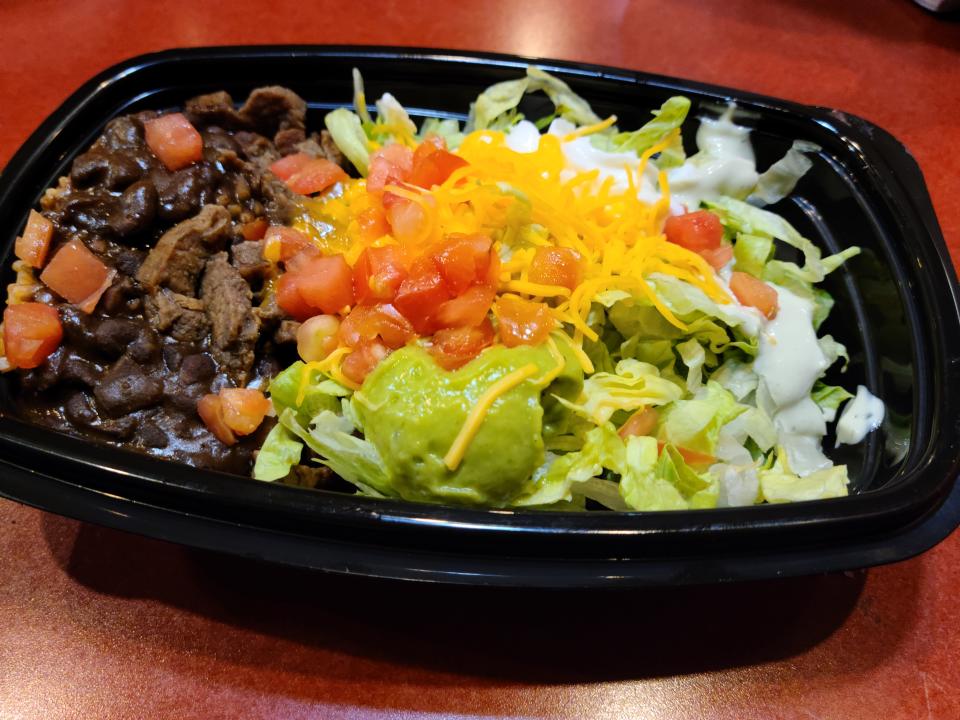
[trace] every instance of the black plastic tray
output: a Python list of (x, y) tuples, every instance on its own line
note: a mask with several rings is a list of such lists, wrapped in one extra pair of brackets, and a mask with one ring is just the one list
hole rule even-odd
[[(747, 114), (739, 121), (751, 126), (761, 168), (781, 154), (795, 138), (813, 141), (823, 148), (793, 197), (775, 208), (830, 251), (857, 243), (865, 252), (829, 279), (838, 306), (824, 328), (849, 346), (853, 362), (843, 384), (865, 383), (887, 403), (888, 420), (865, 444), (832, 453), (850, 466), (853, 484), (851, 497), (786, 505), (660, 513), (571, 513), (469, 510), (380, 500), (279, 486), (183, 466), (86, 442), (26, 424), (13, 417), (7, 387), (0, 382), (0, 494), (53, 512), (195, 546), (337, 572), (445, 582), (537, 586), (584, 586), (697, 583), (813, 573), (892, 562), (922, 552), (947, 536), (960, 523), (960, 490), (957, 486), (960, 409), (960, 323), (956, 278), (919, 169), (905, 148), (883, 130), (857, 117), (733, 90), (611, 68), (535, 60), (587, 97), (601, 116), (616, 112), (623, 127), (636, 126), (670, 94), (685, 93), (695, 103), (684, 135), (692, 141), (698, 113), (733, 99)], [(197, 93), (226, 88), (238, 99), (261, 84), (286, 84), (309, 101), (312, 127), (320, 127), (324, 109), (351, 102), (350, 68), (362, 69), (370, 98), (389, 90), (417, 114), (460, 117), (477, 93), (491, 83), (518, 76), (529, 58), (430, 50), (347, 47), (248, 47), (180, 50), (138, 57), (105, 71), (78, 90), (28, 139), (0, 176), (0, 244), (7, 267), (14, 238), (30, 208), (112, 116), (144, 108), (176, 106)], [(909, 438), (909, 447), (896, 459), (884, 448), (898, 438)], [(531, 98), (530, 115), (546, 110)]]

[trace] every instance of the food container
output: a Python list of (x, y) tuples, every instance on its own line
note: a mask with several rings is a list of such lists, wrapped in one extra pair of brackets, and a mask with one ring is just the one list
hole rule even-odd
[[(943, 539), (960, 522), (960, 490), (956, 486), (960, 439), (960, 317), (954, 271), (917, 164), (893, 137), (865, 120), (839, 112), (706, 85), (628, 71), (552, 61), (536, 62), (569, 82), (603, 116), (616, 112), (623, 127), (636, 127), (670, 95), (683, 93), (694, 102), (684, 135), (692, 143), (697, 116), (733, 100), (742, 109), (737, 122), (750, 126), (761, 169), (800, 138), (823, 148), (791, 198), (774, 208), (830, 253), (856, 243), (865, 251), (826, 281), (838, 304), (822, 330), (847, 343), (852, 359), (843, 385), (865, 384), (887, 404), (885, 425), (859, 446), (827, 449), (836, 461), (848, 463), (852, 480), (850, 497), (792, 504), (675, 512), (585, 513), (450, 508), (299, 489), (196, 469), (62, 435), (17, 420), (7, 381), (0, 381), (0, 494), (45, 510), (185, 544), (334, 572), (442, 582), (534, 586), (592, 586), (699, 583), (824, 572), (891, 562), (917, 554)], [(361, 68), (371, 97), (390, 90), (416, 115), (459, 117), (484, 86), (517, 76), (530, 60), (511, 56), (403, 49), (342, 47), (255, 47), (178, 50), (138, 57), (107, 70), (80, 88), (28, 139), (0, 176), (0, 244), (7, 283), (14, 239), (31, 208), (113, 116), (142, 109), (172, 107), (197, 94), (223, 88), (239, 98), (260, 85), (284, 84), (310, 103), (309, 126), (320, 127), (324, 110), (351, 102), (351, 67)], [(547, 113), (547, 99), (528, 98), (523, 106), (532, 118)]]

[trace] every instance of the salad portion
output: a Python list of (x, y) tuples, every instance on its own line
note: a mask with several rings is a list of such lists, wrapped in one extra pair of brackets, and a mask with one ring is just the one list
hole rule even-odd
[[(296, 152), (273, 163), (269, 170), (302, 197), (292, 222), (267, 228), (262, 254), (272, 269), (268, 285), (281, 309), (297, 321), (297, 359), (269, 382), (269, 399), (277, 419), (258, 452), (252, 475), (263, 481), (281, 481), (303, 464), (323, 464), (367, 495), (487, 507), (540, 507), (560, 509), (671, 510), (830, 498), (848, 494), (847, 467), (833, 464), (821, 448), (830, 423), (853, 393), (823, 381), (827, 368), (849, 360), (842, 342), (818, 333), (834, 302), (817, 284), (860, 250), (855, 245), (828, 257), (768, 205), (787, 197), (808, 168), (816, 147), (799, 141), (771, 167), (758, 171), (748, 130), (734, 123), (735, 107), (699, 121), (696, 153), (686, 157), (680, 131), (691, 107), (687, 97), (670, 97), (639, 130), (620, 129), (616, 117), (601, 118), (566, 83), (532, 66), (523, 77), (491, 86), (472, 103), (467, 121), (427, 119), (418, 127), (395, 97), (384, 93), (370, 115), (360, 74), (354, 71), (354, 107), (334, 110), (324, 118), (330, 137), (360, 177)], [(883, 419), (883, 404), (862, 387), (840, 421), (843, 442), (858, 442)], [(525, 94), (545, 92), (556, 110), (532, 122), (518, 110)], [(205, 409), (213, 432), (222, 418), (214, 397)]]

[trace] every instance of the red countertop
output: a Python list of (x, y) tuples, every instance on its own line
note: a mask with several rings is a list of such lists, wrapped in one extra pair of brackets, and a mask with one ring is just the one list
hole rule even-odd
[[(731, 586), (612, 593), (500, 591), (413, 585), (333, 577), (224, 557), (93, 526), (0, 501), (0, 718), (411, 718), (469, 716), (584, 718), (765, 718), (872, 719), (960, 718), (960, 545), (958, 534), (917, 559), (869, 571)], [(960, 24), (936, 18), (905, 0), (671, 0), (427, 2), (235, 2), (86, 0), (82, 3), (6, 0), (0, 9), (0, 165), (65, 97), (94, 73), (131, 55), (178, 46), (265, 43), (371, 43), (476, 49), (601, 63), (736, 87), (859, 114), (883, 126), (905, 143), (919, 161), (956, 264), (960, 251)]]

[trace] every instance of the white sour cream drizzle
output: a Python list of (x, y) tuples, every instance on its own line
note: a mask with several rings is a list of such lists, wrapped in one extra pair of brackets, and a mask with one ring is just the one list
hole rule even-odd
[(830, 466), (831, 462), (823, 453), (820, 446), (821, 439), (826, 433), (826, 424), (820, 408), (809, 396), (813, 385), (829, 365), (829, 361), (820, 347), (812, 323), (813, 304), (783, 288), (772, 285), (778, 294), (779, 312), (760, 334), (759, 350), (753, 367), (760, 379), (758, 390), (758, 403), (773, 420), (778, 436), (778, 443), (787, 452), (787, 460), (792, 471), (802, 476)]
[(702, 200), (714, 200), (723, 195), (741, 197), (754, 188), (759, 178), (756, 168), (755, 157), (749, 137), (750, 130), (732, 123), (732, 106), (718, 119), (701, 118), (696, 138), (698, 153), (690, 158), (681, 166), (667, 171), (671, 192), (671, 207), (675, 213), (697, 208)]
[(870, 392), (865, 386), (859, 385), (855, 398), (847, 403), (837, 424), (836, 435), (836, 445), (860, 443), (868, 433), (879, 427), (883, 420), (885, 412), (884, 403)]

